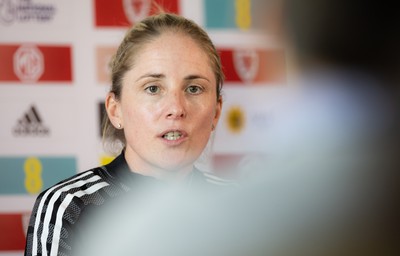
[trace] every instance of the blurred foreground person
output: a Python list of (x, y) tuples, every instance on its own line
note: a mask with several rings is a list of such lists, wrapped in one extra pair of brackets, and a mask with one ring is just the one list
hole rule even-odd
[[(288, 51), (288, 59), (292, 65), (289, 90), (282, 98), (282, 105), (276, 113), (268, 137), (263, 141), (268, 157), (263, 165), (256, 168), (238, 170), (243, 173), (251, 173), (238, 189), (215, 197), (205, 193), (200, 190), (175, 197), (176, 190), (148, 197), (138, 211), (121, 214), (119, 229), (114, 224), (112, 234), (119, 236), (115, 244), (100, 250), (93, 246), (86, 251), (86, 255), (110, 255), (176, 255), (255, 256), (262, 255), (283, 256), (392, 255), (400, 255), (399, 246), (398, 207), (399, 173), (400, 169), (399, 126), (399, 35), (396, 22), (399, 17), (389, 5), (362, 1), (306, 0), (271, 1), (271, 8), (265, 13), (277, 19), (270, 23), (281, 28), (278, 33)], [(93, 242), (102, 243), (108, 241), (95, 238)]]
[[(109, 164), (80, 173), (53, 186), (40, 194), (35, 203), (28, 229), (25, 255), (75, 255), (80, 245), (86, 243), (87, 238), (81, 235), (86, 222), (107, 205), (112, 205), (114, 200), (130, 195), (129, 199), (141, 201), (140, 197), (146, 194), (144, 187), (149, 186), (149, 194), (156, 188), (162, 188), (175, 183), (181, 188), (180, 192), (185, 193), (186, 189), (198, 186), (213, 187), (221, 181), (200, 171), (193, 165), (205, 148), (220, 116), (222, 105), (220, 92), (223, 81), (223, 75), (219, 57), (213, 44), (205, 31), (192, 21), (174, 14), (161, 13), (144, 19), (129, 30), (120, 45), (112, 62), (112, 87), (105, 100), (107, 115), (103, 134), (106, 144), (112, 146), (118, 156)], [(110, 213), (103, 222), (109, 224), (119, 220), (118, 213)], [(130, 208), (135, 202), (125, 200), (126, 206), (114, 210), (119, 212), (131, 212)], [(118, 234), (112, 234), (111, 239), (116, 238)]]

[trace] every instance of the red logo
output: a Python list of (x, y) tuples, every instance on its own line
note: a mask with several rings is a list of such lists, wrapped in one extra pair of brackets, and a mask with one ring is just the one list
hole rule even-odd
[(149, 0), (123, 0), (123, 8), (125, 12), (126, 18), (133, 24), (141, 20), (146, 17), (150, 13), (151, 1)]
[(52, 82), (68, 82), (72, 81), (71, 51), (71, 47), (67, 46), (59, 46), (37, 45), (30, 44), (22, 45), (0, 45), (0, 82), (22, 82), (29, 83)]
[(257, 74), (257, 73), (259, 69), (259, 54), (253, 49), (238, 49), (240, 50), (235, 50), (233, 53), (233, 57), (235, 69), (241, 80), (247, 83), (252, 82)]
[(97, 27), (128, 27), (137, 22), (150, 15), (154, 13), (152, 6), (153, 2), (160, 6), (164, 11), (174, 13), (180, 13), (179, 0), (171, 0), (167, 1), (163, 0), (120, 0), (116, 1), (102, 0), (95, 0), (95, 22)]
[(226, 78), (226, 82), (249, 84), (271, 83), (280, 84), (284, 83), (286, 79), (285, 57), (282, 49), (219, 49), (219, 53), (221, 58), (222, 64)]
[(15, 73), (21, 81), (29, 82), (33, 82), (37, 81), (44, 71), (44, 62), (42, 54), (38, 48), (33, 45), (22, 45), (14, 54), (14, 71)]

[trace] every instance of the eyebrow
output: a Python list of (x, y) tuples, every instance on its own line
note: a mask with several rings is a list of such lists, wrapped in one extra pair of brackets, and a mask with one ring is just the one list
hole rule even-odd
[(190, 75), (188, 76), (187, 76), (183, 79), (186, 80), (192, 80), (199, 79), (203, 79), (209, 82), (211, 81), (207, 78), (203, 76), (199, 75)]
[(165, 75), (164, 74), (156, 73), (150, 73), (143, 75), (139, 77), (136, 81), (138, 81), (144, 78), (165, 78)]
[[(144, 75), (143, 75), (139, 77), (136, 81), (138, 81), (144, 78), (156, 78), (158, 79), (167, 77), (163, 74), (159, 73), (149, 73)], [(203, 79), (209, 82), (211, 81), (207, 78), (203, 76), (199, 75), (189, 75), (185, 77), (184, 80), (188, 81), (198, 79)]]

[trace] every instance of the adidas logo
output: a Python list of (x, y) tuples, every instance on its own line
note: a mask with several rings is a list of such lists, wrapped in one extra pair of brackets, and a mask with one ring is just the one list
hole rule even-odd
[(26, 136), (30, 135), (37, 136), (45, 136), (49, 135), (50, 132), (48, 128), (42, 124), (42, 120), (36, 108), (32, 105), (28, 111), (24, 114), (22, 118), (17, 121), (17, 125), (15, 127), (13, 131), (14, 135), (19, 136)]

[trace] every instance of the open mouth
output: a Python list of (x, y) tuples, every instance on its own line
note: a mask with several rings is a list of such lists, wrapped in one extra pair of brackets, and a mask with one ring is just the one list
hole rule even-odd
[(163, 135), (163, 138), (167, 140), (173, 141), (178, 139), (182, 137), (182, 133), (178, 131), (173, 131), (169, 132)]

